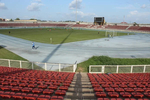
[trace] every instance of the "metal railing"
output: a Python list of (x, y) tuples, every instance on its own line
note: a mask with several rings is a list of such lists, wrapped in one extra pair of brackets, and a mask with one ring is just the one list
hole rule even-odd
[(37, 62), (33, 62), (18, 60), (3, 59), (0, 59), (0, 66), (10, 67), (21, 68), (29, 69), (42, 70), (52, 71), (67, 72), (75, 72), (77, 68), (77, 63), (73, 64), (69, 64), (57, 63), (47, 63)]
[(90, 65), (89, 68), (89, 73), (149, 73), (150, 71), (150, 65)]

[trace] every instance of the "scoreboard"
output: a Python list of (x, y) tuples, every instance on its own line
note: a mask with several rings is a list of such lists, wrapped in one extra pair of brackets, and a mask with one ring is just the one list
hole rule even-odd
[(102, 25), (106, 22), (105, 21), (104, 17), (94, 17), (94, 23), (97, 24)]

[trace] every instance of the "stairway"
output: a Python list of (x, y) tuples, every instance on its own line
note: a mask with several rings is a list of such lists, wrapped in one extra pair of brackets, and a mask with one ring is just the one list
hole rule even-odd
[(95, 94), (93, 90), (92, 86), (89, 80), (87, 73), (82, 73), (78, 72), (80, 73), (76, 73), (72, 82), (67, 92), (66, 93), (66, 97), (65, 95), (64, 100), (96, 100)]

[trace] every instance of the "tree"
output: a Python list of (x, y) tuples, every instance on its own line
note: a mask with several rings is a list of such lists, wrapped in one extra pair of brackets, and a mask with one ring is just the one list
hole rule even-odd
[(29, 20), (37, 20), (33, 18), (32, 18)]
[(17, 20), (21, 20), (18, 18), (14, 19)]
[(10, 21), (13, 21), (11, 18)]

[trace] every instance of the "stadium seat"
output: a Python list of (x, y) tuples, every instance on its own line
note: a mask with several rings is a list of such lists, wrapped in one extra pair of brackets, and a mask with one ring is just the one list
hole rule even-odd
[(143, 98), (144, 96), (142, 93), (138, 92), (132, 92), (132, 95), (136, 98)]
[(120, 92), (120, 95), (124, 98), (130, 98), (132, 95), (128, 92)]
[(48, 95), (41, 95), (36, 99), (39, 100), (50, 100), (51, 97)]
[(57, 86), (52, 85), (47, 88), (54, 90), (55, 90), (59, 87)]
[(111, 98), (118, 98), (119, 96), (120, 95), (116, 92), (108, 92), (108, 96)]
[(96, 97), (101, 98), (105, 98), (106, 97), (106, 93), (104, 92), (97, 92), (95, 93)]
[(101, 87), (95, 87), (94, 90), (96, 92), (103, 92), (103, 88)]
[(6, 99), (10, 99), (14, 94), (15, 96), (15, 92), (4, 92), (4, 93), (0, 95), (1, 98)]
[(22, 92), (27, 93), (31, 92), (32, 90), (32, 88), (25, 87), (21, 89)]
[(43, 89), (35, 88), (32, 90), (32, 93), (39, 94), (43, 92)]
[(53, 94), (54, 90), (46, 89), (44, 89), (43, 92), (43, 94), (48, 95), (49, 95)]
[(25, 97), (26, 100), (36, 100), (38, 97), (38, 95), (36, 94), (27, 94)]
[(15, 100), (23, 100), (24, 98), (27, 94), (25, 93), (16, 93), (16, 94), (12, 96)]
[(62, 100), (65, 99), (61, 96), (52, 96), (50, 100)]
[(55, 95), (60, 96), (65, 96), (66, 95), (66, 91), (64, 90), (56, 90), (55, 93)]

